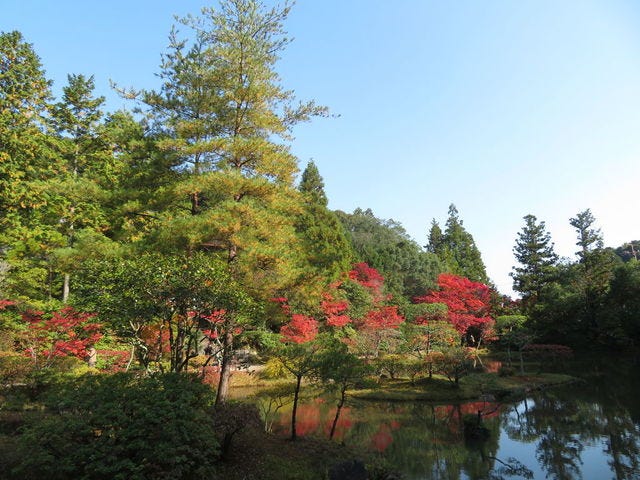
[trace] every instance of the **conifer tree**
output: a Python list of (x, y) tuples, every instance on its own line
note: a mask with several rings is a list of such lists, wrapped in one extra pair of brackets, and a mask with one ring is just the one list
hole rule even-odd
[(454, 204), (449, 205), (448, 217), (444, 234), (441, 258), (447, 265), (451, 273), (465, 277), (475, 282), (487, 283), (488, 281), (486, 270), (479, 251), (471, 234), (467, 232), (463, 226), (463, 221), (459, 218), (458, 211)]
[(61, 164), (53, 146), (48, 116), (50, 95), (50, 83), (46, 78), (39, 59), (31, 45), (27, 43), (19, 32), (0, 33), (0, 252), (10, 268), (6, 281), (7, 294), (30, 303), (46, 302), (55, 295), (52, 271), (52, 252), (57, 247), (63, 245), (63, 241), (48, 217), (47, 202), (48, 198), (47, 181), (56, 176)]
[(431, 223), (431, 227), (429, 231), (428, 239), (428, 243), (425, 247), (428, 252), (440, 255), (442, 254), (443, 247), (443, 243), (444, 239), (442, 230), (438, 222), (434, 218)]
[[(303, 172), (298, 189), (301, 193), (303, 198), (303, 213), (297, 217), (296, 227), (308, 266), (302, 271), (306, 283), (320, 287), (325, 283), (333, 281), (341, 274), (347, 271), (355, 258), (355, 254), (343, 226), (334, 212), (330, 211), (327, 207), (328, 200), (324, 191), (324, 182), (316, 165), (311, 161)], [(317, 292), (301, 291), (300, 293), (308, 298), (306, 303), (313, 302), (317, 304)], [(297, 298), (290, 296), (289, 300), (295, 302)], [(311, 281), (315, 277), (318, 281)]]
[[(178, 181), (164, 195), (166, 202), (148, 240), (163, 248), (176, 248), (188, 251), (207, 250), (226, 261), (232, 278), (257, 300), (266, 300), (277, 291), (294, 287), (300, 279), (303, 253), (296, 239), (294, 219), (301, 211), (300, 195), (292, 186), (298, 163), (286, 144), (293, 126), (326, 111), (312, 102), (294, 104), (294, 94), (282, 88), (274, 67), (279, 53), (288, 43), (282, 24), (290, 10), (289, 6), (268, 9), (255, 0), (223, 0), (219, 10), (204, 8), (200, 17), (187, 16), (181, 23), (194, 31), (194, 41), (179, 40), (176, 30), (172, 32), (169, 53), (164, 56), (160, 77), (164, 81), (160, 91), (141, 91), (137, 97), (148, 106), (158, 133), (164, 136), (158, 144), (172, 159)], [(222, 337), (224, 352), (217, 402), (226, 400), (235, 329), (233, 312), (226, 312), (230, 322)]]
[[(48, 188), (57, 213), (60, 232), (66, 239), (65, 251), (62, 257), (69, 257), (69, 251), (73, 246), (75, 234), (85, 228), (97, 231), (104, 231), (108, 229), (106, 216), (102, 207), (107, 196), (103, 189), (108, 186), (103, 174), (112, 156), (100, 133), (103, 116), (101, 109), (104, 103), (104, 97), (93, 97), (94, 79), (83, 75), (68, 75), (68, 85), (63, 88), (62, 100), (52, 107), (52, 122), (59, 137), (57, 144), (62, 161), (60, 173), (49, 184)], [(71, 271), (75, 262), (62, 260), (63, 274), (62, 302), (66, 303), (69, 299)]]
[(550, 235), (546, 230), (544, 220), (538, 223), (535, 215), (525, 215), (525, 224), (517, 239), (513, 252), (521, 267), (513, 267), (512, 277), (514, 282), (514, 290), (520, 292), (526, 309), (530, 308), (540, 297), (543, 287), (552, 280), (558, 258), (554, 251)]
[(328, 206), (328, 200), (324, 188), (324, 183), (317, 167), (313, 161), (310, 161), (302, 174), (299, 190), (309, 199), (309, 202), (324, 206)]
[(609, 290), (615, 267), (614, 252), (603, 249), (604, 243), (600, 229), (594, 228), (595, 218), (589, 208), (588, 209), (578, 213), (575, 217), (570, 219), (570, 224), (576, 229), (577, 237), (576, 245), (580, 248), (576, 253), (579, 259), (577, 267), (579, 283), (584, 302), (585, 317), (591, 334), (595, 334), (598, 328), (596, 314), (602, 303), (606, 294)]

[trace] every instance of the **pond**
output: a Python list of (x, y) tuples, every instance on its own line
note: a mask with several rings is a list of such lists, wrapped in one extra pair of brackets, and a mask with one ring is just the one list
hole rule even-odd
[[(582, 378), (579, 382), (538, 392), (516, 403), (504, 404), (482, 401), (443, 405), (408, 402), (387, 403), (383, 402), (352, 401), (342, 410), (334, 437), (336, 441), (363, 446), (384, 457), (408, 480), (455, 479), (509, 479), (513, 478), (602, 480), (609, 479), (640, 479), (640, 358), (602, 358), (595, 362), (582, 360), (574, 365), (573, 374)], [(320, 398), (306, 400), (298, 410), (298, 435), (328, 435), (336, 412), (335, 401)], [(487, 439), (465, 439), (462, 417), (482, 410), (484, 426), (490, 431)], [(273, 432), (288, 435), (290, 422), (290, 404), (286, 404), (273, 415)]]

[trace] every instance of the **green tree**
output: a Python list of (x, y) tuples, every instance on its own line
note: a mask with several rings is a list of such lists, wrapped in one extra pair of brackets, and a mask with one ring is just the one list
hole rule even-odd
[(63, 245), (63, 240), (49, 219), (47, 181), (55, 177), (59, 171), (60, 165), (51, 133), (49, 121), (50, 82), (46, 78), (39, 59), (30, 44), (26, 43), (21, 34), (15, 31), (0, 34), (0, 243), (3, 257), (9, 268), (5, 285), (8, 295), (39, 307), (55, 296), (52, 253), (56, 247)]
[(301, 250), (305, 252), (304, 256), (305, 264), (302, 270), (301, 284), (310, 286), (316, 290), (300, 289), (288, 293), (289, 301), (295, 305), (310, 307), (317, 305), (320, 294), (319, 289), (325, 287), (327, 283), (334, 281), (350, 267), (355, 255), (346, 233), (336, 214), (328, 209), (323, 180), (315, 164), (310, 162), (303, 173), (298, 189), (302, 195), (302, 212), (297, 216), (295, 226)]
[(358, 261), (364, 262), (380, 271), (384, 277), (386, 290), (394, 296), (399, 303), (403, 296), (408, 304), (410, 299), (423, 293), (434, 285), (436, 277), (443, 269), (442, 265), (437, 256), (431, 253), (423, 251), (417, 243), (410, 237), (399, 223), (393, 220), (384, 220), (376, 218), (370, 209), (364, 210), (357, 208), (351, 215), (340, 211), (336, 212), (350, 239)]
[(614, 272), (614, 276), (610, 284), (610, 289), (606, 297), (601, 315), (601, 334), (607, 344), (615, 346), (637, 346), (640, 336), (640, 262), (632, 259), (617, 267)]
[[(160, 76), (164, 83), (159, 91), (140, 91), (138, 97), (148, 108), (158, 132), (163, 135), (157, 145), (173, 158), (177, 181), (167, 192), (165, 205), (148, 240), (156, 247), (186, 251), (207, 250), (227, 263), (230, 276), (257, 300), (265, 301), (277, 292), (296, 288), (303, 282), (304, 256), (296, 237), (295, 218), (301, 211), (301, 201), (292, 184), (298, 163), (286, 144), (294, 124), (325, 113), (325, 109), (311, 102), (294, 104), (293, 92), (283, 89), (275, 69), (278, 54), (288, 43), (282, 26), (290, 7), (268, 9), (255, 0), (224, 0), (218, 10), (204, 8), (200, 17), (187, 16), (181, 23), (193, 31), (193, 41), (179, 40), (174, 29), (168, 53), (163, 57)], [(227, 396), (234, 334), (231, 328), (222, 335), (224, 353), (217, 402), (223, 402)]]
[(347, 345), (342, 342), (332, 339), (326, 347), (318, 356), (316, 360), (317, 364), (317, 377), (330, 389), (338, 391), (339, 397), (336, 407), (336, 413), (333, 420), (329, 435), (329, 439), (333, 439), (341, 412), (345, 404), (348, 390), (353, 388), (362, 383), (365, 377), (371, 372), (371, 368), (363, 362), (363, 360), (354, 354), (348, 351)]
[(425, 247), (428, 252), (438, 255), (440, 255), (443, 253), (444, 239), (443, 233), (441, 228), (438, 222), (434, 219), (432, 219), (431, 226), (429, 232), (428, 239), (428, 243)]
[(310, 161), (303, 172), (299, 186), (299, 190), (303, 193), (310, 203), (318, 204), (326, 207), (328, 204), (328, 200), (324, 188), (324, 182), (317, 167), (313, 161)]
[(576, 245), (580, 248), (576, 253), (579, 259), (578, 265), (576, 266), (578, 274), (578, 287), (583, 299), (583, 321), (585, 334), (592, 338), (597, 337), (599, 329), (597, 316), (612, 281), (615, 264), (621, 262), (612, 250), (603, 248), (604, 244), (600, 229), (594, 228), (595, 218), (589, 209), (578, 213), (575, 217), (570, 219), (570, 224), (576, 229), (577, 235)]
[[(158, 368), (162, 370), (167, 366), (170, 371), (179, 373), (187, 370), (190, 360), (205, 351), (212, 356), (219, 352), (217, 339), (229, 331), (241, 331), (260, 317), (253, 302), (233, 279), (222, 261), (213, 259), (202, 252), (196, 252), (190, 255), (145, 254), (130, 258), (116, 256), (86, 264), (81, 278), (84, 282), (79, 285), (77, 303), (92, 309), (121, 337), (127, 339), (143, 365), (147, 368), (151, 360), (148, 355), (149, 344), (143, 337), (149, 326), (156, 326), (152, 343), (158, 345), (167, 341), (169, 358), (167, 363), (160, 357)], [(204, 346), (213, 342), (209, 349)]]
[(487, 283), (488, 281), (486, 270), (479, 251), (471, 234), (467, 232), (463, 226), (463, 222), (459, 217), (458, 211), (454, 204), (450, 204), (444, 234), (441, 258), (447, 265), (450, 272), (467, 278), (476, 282)]
[(550, 235), (546, 230), (544, 221), (537, 223), (537, 218), (533, 215), (524, 216), (525, 224), (517, 239), (513, 251), (516, 259), (521, 266), (513, 268), (511, 275), (514, 281), (514, 289), (522, 294), (522, 298), (525, 309), (529, 310), (537, 302), (541, 295), (544, 286), (553, 280), (558, 257), (554, 251)]
[(55, 206), (60, 233), (67, 241), (60, 257), (63, 271), (62, 302), (66, 304), (69, 298), (71, 273), (74, 262), (70, 251), (73, 247), (76, 232), (85, 228), (96, 231), (104, 232), (109, 229), (107, 219), (103, 207), (108, 196), (104, 189), (109, 185), (105, 182), (103, 173), (110, 162), (112, 154), (100, 133), (100, 129), (103, 116), (101, 109), (104, 103), (104, 97), (93, 98), (94, 82), (93, 78), (82, 75), (68, 75), (68, 85), (63, 88), (62, 100), (52, 107), (52, 119), (56, 132), (60, 137), (57, 143), (62, 161), (61, 170), (55, 178), (48, 182), (48, 190)]

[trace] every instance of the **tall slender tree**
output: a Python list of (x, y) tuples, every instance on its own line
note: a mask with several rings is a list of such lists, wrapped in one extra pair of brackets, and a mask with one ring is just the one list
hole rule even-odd
[(524, 217), (525, 224), (522, 230), (518, 235), (513, 251), (516, 259), (521, 266), (514, 266), (511, 275), (513, 279), (514, 289), (522, 294), (522, 299), (526, 310), (530, 309), (540, 297), (543, 288), (548, 282), (552, 281), (558, 257), (554, 252), (550, 234), (546, 229), (544, 221), (538, 222), (534, 215), (529, 214)]
[[(322, 287), (324, 283), (333, 281), (348, 269), (356, 256), (343, 226), (334, 212), (330, 211), (327, 207), (328, 200), (324, 190), (324, 182), (316, 165), (311, 161), (303, 172), (298, 189), (302, 195), (303, 203), (303, 210), (296, 220), (296, 229), (305, 254), (307, 267), (303, 269), (301, 282), (317, 287)], [(320, 292), (301, 289), (297, 299), (294, 293), (287, 294), (291, 303), (317, 305)]]
[(439, 255), (442, 254), (443, 245), (444, 239), (442, 230), (438, 222), (433, 218), (431, 224), (428, 237), (428, 243), (425, 247), (428, 252)]
[(601, 306), (610, 287), (610, 283), (614, 275), (615, 263), (615, 254), (611, 251), (603, 248), (604, 244), (603, 237), (600, 229), (594, 227), (595, 218), (589, 208), (570, 219), (570, 224), (576, 229), (577, 237), (576, 245), (580, 248), (576, 253), (579, 259), (577, 267), (578, 282), (583, 298), (584, 313), (586, 324), (586, 334), (597, 335), (598, 330), (597, 321), (597, 312)]
[[(169, 53), (164, 57), (160, 75), (163, 81), (160, 91), (143, 91), (138, 96), (149, 109), (159, 133), (165, 135), (158, 145), (173, 158), (178, 180), (167, 192), (165, 209), (158, 214), (158, 220), (150, 240), (163, 248), (178, 248), (189, 251), (204, 249), (226, 260), (231, 277), (256, 299), (265, 300), (277, 291), (293, 286), (299, 281), (302, 253), (296, 239), (294, 217), (302, 211), (299, 195), (292, 186), (298, 163), (286, 143), (295, 124), (325, 113), (325, 109), (312, 102), (294, 104), (294, 93), (284, 89), (274, 68), (279, 54), (288, 43), (282, 26), (291, 8), (287, 5), (268, 9), (256, 0), (223, 0), (219, 10), (204, 8), (200, 17), (187, 16), (181, 23), (195, 32), (193, 41), (180, 40), (176, 31), (172, 32)], [(235, 322), (231, 318), (221, 336), (224, 349), (217, 403), (226, 401), (234, 341)]]
[[(66, 248), (72, 248), (76, 231), (86, 228), (98, 230), (107, 230), (107, 222), (101, 206), (107, 196), (101, 187), (102, 171), (112, 155), (99, 132), (103, 118), (101, 108), (104, 103), (104, 97), (94, 97), (94, 78), (81, 75), (68, 75), (68, 86), (63, 87), (62, 100), (52, 107), (52, 118), (55, 129), (59, 136), (58, 149), (63, 160), (61, 171), (54, 181), (50, 183), (49, 192), (56, 197), (59, 214), (59, 224), (62, 234), (66, 239)], [(63, 277), (62, 300), (65, 304), (69, 297), (72, 262), (63, 262)]]
[(19, 32), (0, 33), (0, 251), (10, 268), (6, 281), (7, 293), (16, 298), (31, 302), (46, 302), (53, 296), (52, 251), (62, 244), (60, 236), (49, 221), (47, 182), (59, 172), (60, 164), (52, 140), (49, 121), (50, 83), (46, 78), (39, 59), (31, 45), (27, 43)]
[(313, 161), (310, 161), (303, 172), (299, 186), (299, 190), (308, 198), (310, 203), (318, 204), (326, 207), (328, 204), (328, 200), (324, 188), (324, 182), (317, 167)]
[(471, 234), (467, 232), (463, 225), (463, 221), (460, 219), (458, 211), (454, 204), (450, 204), (444, 234), (441, 258), (445, 262), (452, 273), (465, 277), (473, 281), (478, 282), (487, 283), (488, 281), (486, 270), (479, 251)]

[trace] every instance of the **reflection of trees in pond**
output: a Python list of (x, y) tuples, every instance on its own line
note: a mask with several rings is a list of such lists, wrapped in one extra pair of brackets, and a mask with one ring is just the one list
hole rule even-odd
[[(624, 480), (638, 479), (640, 452), (640, 423), (633, 418), (640, 384), (638, 374), (620, 368), (620, 375), (601, 375), (583, 384), (578, 383), (537, 393), (514, 406), (504, 406), (500, 409), (492, 402), (472, 402), (456, 405), (434, 405), (426, 403), (369, 402), (350, 399), (337, 438), (349, 445), (370, 446), (373, 451), (379, 451), (407, 480), (422, 479), (457, 479), (462, 478), (492, 480), (530, 477), (534, 473), (528, 470), (534, 458), (540, 463), (537, 477), (552, 479), (595, 478), (587, 468), (598, 463), (598, 468), (611, 468), (611, 475), (603, 477)], [(305, 400), (304, 416), (309, 415), (308, 421), (300, 417), (305, 431), (326, 437), (336, 410), (336, 403), (328, 398), (325, 404)], [(484, 413), (483, 423), (491, 433), (486, 441), (464, 442), (463, 417), (477, 415), (478, 410)], [(529, 454), (516, 453), (517, 459), (498, 453), (501, 427), (507, 436), (520, 444), (532, 444), (524, 448)], [(283, 424), (282, 433), (286, 435), (289, 406), (281, 409)], [(593, 459), (600, 454), (603, 459)]]
[(611, 470), (612, 476), (618, 480), (637, 479), (640, 471), (640, 428), (633, 418), (632, 411), (628, 408), (638, 403), (631, 398), (637, 398), (639, 384), (632, 378), (639, 375), (630, 368), (619, 367), (610, 374), (604, 375), (598, 374), (586, 376), (588, 382), (558, 388), (536, 395), (535, 400), (529, 398), (503, 414), (504, 429), (510, 438), (526, 443), (536, 442), (536, 458), (546, 473), (547, 478), (560, 479), (572, 479), (590, 473), (582, 469), (583, 457), (588, 447), (590, 456), (601, 452)]

